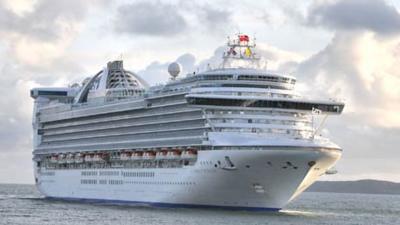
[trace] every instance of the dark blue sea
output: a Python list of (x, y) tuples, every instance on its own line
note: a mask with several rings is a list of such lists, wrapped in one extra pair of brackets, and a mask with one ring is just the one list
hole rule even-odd
[(42, 198), (33, 185), (22, 185), (0, 184), (0, 224), (17, 224), (26, 225), (30, 224), (41, 225), (47, 224), (52, 225), (62, 225), (89, 224), (97, 225), (108, 224), (118, 225), (133, 224), (143, 224), (156, 225), (169, 224), (173, 225), (224, 224), (228, 225), (249, 224), (300, 224), (304, 225), (313, 224), (349, 224), (353, 225), (384, 224), (396, 225), (400, 223), (400, 195), (341, 194), (331, 193), (305, 193), (291, 203), (283, 210), (279, 212), (255, 212), (200, 209), (177, 209), (140, 207), (117, 205), (94, 204), (48, 200)]

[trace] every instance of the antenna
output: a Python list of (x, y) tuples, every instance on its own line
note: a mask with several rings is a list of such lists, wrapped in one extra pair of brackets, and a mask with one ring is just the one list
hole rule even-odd
[(228, 45), (227, 43), (228, 50), (224, 52), (223, 57), (222, 68), (233, 65), (231, 64), (237, 62), (244, 64), (256, 66), (257, 68), (260, 67), (259, 60), (260, 62), (260, 57), (254, 52), (255, 44), (255, 37), (251, 40), (249, 36), (245, 34), (238, 32), (233, 39), (228, 38)]

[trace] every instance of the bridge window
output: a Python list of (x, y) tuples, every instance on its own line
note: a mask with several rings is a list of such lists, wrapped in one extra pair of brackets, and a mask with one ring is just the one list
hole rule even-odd
[(65, 91), (47, 91), (39, 90), (38, 93), (39, 96), (67, 96), (68, 93)]
[(254, 100), (232, 99), (223, 99), (201, 98), (188, 98), (188, 102), (191, 104), (200, 105), (207, 105), (226, 106), (249, 107), (275, 108), (290, 109), (307, 110), (311, 111), (313, 109), (318, 109), (325, 112), (331, 112), (340, 113), (343, 109), (344, 105), (340, 104), (324, 104), (304, 102), (295, 102), (280, 100), (281, 101), (271, 100)]

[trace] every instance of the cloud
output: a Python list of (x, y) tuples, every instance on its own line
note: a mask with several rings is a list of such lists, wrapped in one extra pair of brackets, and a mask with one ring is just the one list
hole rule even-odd
[(233, 27), (232, 20), (232, 12), (224, 8), (218, 7), (217, 5), (201, 4), (193, 2), (183, 1), (176, 3), (167, 3), (160, 1), (141, 1), (133, 3), (119, 5), (117, 13), (113, 22), (115, 32), (120, 33), (134, 35), (144, 35), (156, 37), (161, 37), (165, 35), (176, 35), (181, 34), (189, 30), (193, 33), (201, 32), (223, 33)]
[[(349, 1), (337, 0), (329, 1), (315, 1), (308, 9), (306, 20), (308, 25), (323, 26), (334, 30), (334, 34), (330, 43), (324, 48), (299, 64), (295, 71), (300, 80), (313, 85), (299, 85), (302, 89), (316, 96), (331, 96), (346, 100), (345, 112), (353, 113), (363, 120), (365, 124), (380, 127), (400, 127), (400, 118), (396, 113), (400, 108), (400, 90), (396, 87), (400, 86), (400, 72), (396, 67), (400, 62), (400, 23), (400, 15), (395, 8), (380, 0), (355, 0)], [(390, 35), (390, 38), (381, 38), (383, 35)]]
[(359, 34), (338, 32), (328, 46), (305, 61), (300, 63), (296, 73), (301, 79), (313, 85), (308, 87), (309, 92), (318, 96), (330, 96), (346, 100), (347, 105), (345, 111), (353, 113), (364, 119), (365, 123), (372, 124), (384, 127), (400, 127), (400, 117), (396, 114), (400, 109), (400, 90), (396, 87), (400, 87), (400, 72), (396, 67), (400, 62), (398, 55), (400, 54), (400, 37), (389, 41), (383, 41), (378, 39), (371, 33), (365, 33)]
[(64, 29), (73, 29), (73, 24), (83, 19), (87, 11), (87, 4), (81, 1), (69, 0), (54, 1), (48, 0), (41, 0), (32, 6), (32, 10), (21, 15), (18, 14), (10, 9), (6, 8), (4, 4), (0, 3), (0, 30), (3, 32), (9, 32), (18, 35), (28, 36), (32, 39), (40, 41), (52, 41), (59, 38)]
[(308, 13), (308, 17), (306, 19), (306, 24), (314, 26), (321, 26), (336, 30), (367, 30), (375, 32), (380, 35), (387, 35), (398, 34), (400, 31), (400, 15), (395, 7), (387, 4), (384, 0), (350, 0), (352, 1), (344, 0), (332, 0), (330, 1), (318, 1), (312, 5)]
[(0, 136), (2, 140), (1, 152), (21, 151), (31, 148), (31, 122), (32, 102), (29, 96), (28, 90), (38, 85), (37, 83), (28, 79), (24, 79), (23, 77), (17, 77), (20, 71), (22, 72), (20, 67), (15, 65), (6, 64), (0, 69), (0, 73), (7, 76), (0, 76), (0, 82), (5, 85), (0, 88), (0, 95), (5, 97), (0, 98), (0, 104), (2, 108), (0, 115), (0, 125), (2, 128), (0, 131)]
[[(18, 1), (0, 2), (0, 34), (2, 38), (0, 45), (0, 84), (0, 95), (5, 97), (0, 99), (0, 105), (2, 109), (0, 113), (0, 137), (2, 141), (1, 152), (25, 152), (30, 157), (29, 153), (32, 148), (31, 118), (32, 114), (32, 100), (29, 96), (29, 89), (43, 85), (48, 86), (66, 85), (68, 80), (76, 78), (85, 71), (82, 67), (77, 65), (65, 52), (70, 44), (79, 33), (82, 24), (90, 8), (90, 3), (73, 0), (52, 1), (48, 0), (39, 0), (23, 8)], [(91, 3), (101, 3), (103, 0), (96, 0)]]
[(116, 31), (120, 33), (156, 36), (169, 35), (176, 35), (185, 31), (188, 25), (178, 9), (173, 5), (160, 2), (148, 2), (142, 1), (119, 6), (116, 18), (114, 22)]
[(232, 21), (231, 23), (232, 16), (232, 12), (228, 10), (219, 8), (213, 7), (209, 5), (203, 5), (205, 6), (200, 6), (198, 10), (196, 10), (199, 19), (201, 24), (203, 24), (207, 31), (218, 32), (222, 32), (225, 30), (232, 29)]
[[(102, 0), (96, 0), (91, 2), (75, 0), (62, 0), (58, 1), (46, 0), (38, 0), (22, 13), (15, 9), (19, 7), (18, 2), (0, 2), (0, 33), (5, 49), (9, 58), (13, 58), (19, 63), (33, 67), (40, 68), (51, 66), (55, 59), (61, 59), (65, 51), (81, 30), (85, 18), (92, 6), (103, 6), (109, 4)], [(14, 8), (13, 4), (17, 4)]]
[(175, 61), (179, 63), (184, 67), (182, 68), (183, 72), (190, 73), (190, 72), (195, 70), (196, 63), (196, 59), (194, 55), (189, 53), (187, 53), (180, 56)]

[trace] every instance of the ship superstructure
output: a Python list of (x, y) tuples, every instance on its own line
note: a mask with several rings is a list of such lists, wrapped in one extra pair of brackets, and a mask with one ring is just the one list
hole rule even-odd
[(112, 201), (167, 206), (219, 207), (270, 210), (278, 210), (303, 191), (335, 164), (341, 155), (341, 149), (329, 140), (320, 136), (313, 123), (313, 117), (317, 115), (341, 114), (344, 106), (343, 102), (331, 100), (312, 100), (301, 97), (293, 90), (296, 82), (295, 77), (261, 69), (254, 42), (246, 35), (239, 34), (234, 40), (228, 40), (228, 50), (224, 53), (222, 67), (177, 77), (181, 66), (175, 63), (170, 66), (171, 80), (164, 85), (150, 86), (136, 74), (124, 69), (122, 61), (109, 62), (105, 68), (79, 85), (63, 88), (36, 88), (31, 90), (31, 95), (35, 100), (33, 120), (34, 138), (34, 163), (36, 184), (41, 193), (51, 198)]

